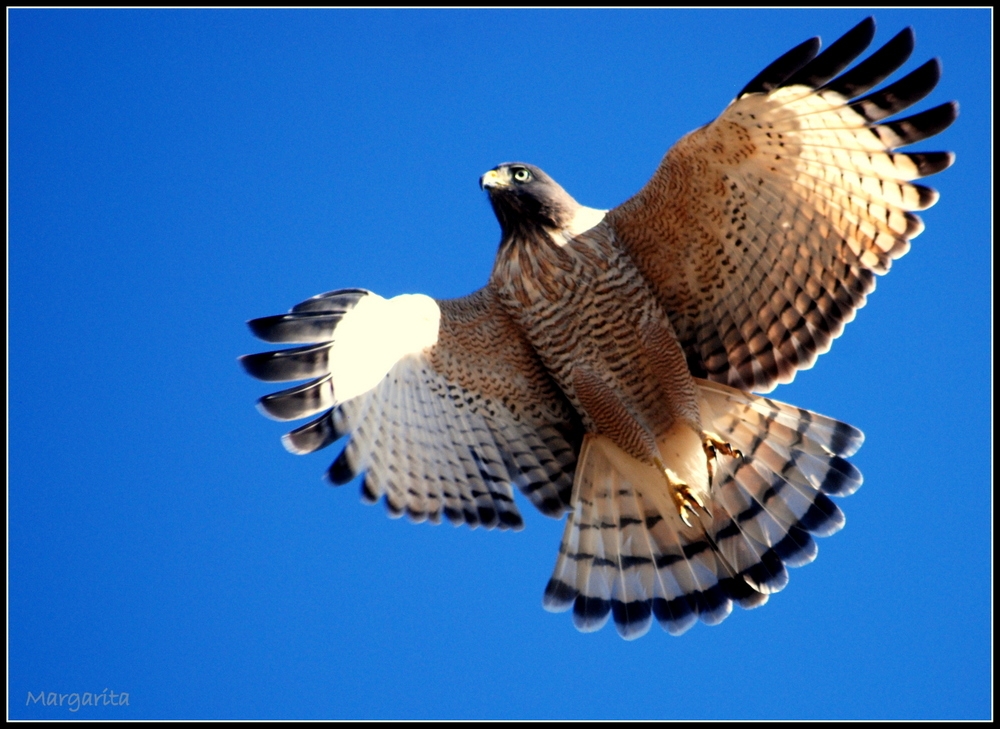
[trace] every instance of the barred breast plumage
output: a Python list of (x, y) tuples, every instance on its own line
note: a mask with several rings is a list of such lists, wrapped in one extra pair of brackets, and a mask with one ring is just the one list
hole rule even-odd
[(676, 343), (670, 323), (630, 258), (614, 243), (612, 231), (602, 222), (567, 241), (561, 233), (540, 229), (531, 234), (523, 233), (502, 245), (490, 283), (514, 320), (520, 325), (544, 364), (581, 415), (589, 432), (596, 432), (597, 424), (582, 402), (576, 382), (584, 371), (611, 388), (637, 421), (655, 437), (665, 433), (678, 417), (698, 428), (699, 418), (692, 379), (679, 346), (664, 348), (654, 332), (662, 330), (661, 339)]

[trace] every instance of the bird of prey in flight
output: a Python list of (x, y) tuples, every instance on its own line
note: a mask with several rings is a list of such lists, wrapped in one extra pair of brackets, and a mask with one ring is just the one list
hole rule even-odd
[(251, 331), (265, 342), (300, 345), (240, 358), (247, 372), (263, 381), (308, 381), (260, 399), (261, 410), (280, 421), (317, 416), (283, 437), (287, 450), (304, 455), (349, 438), (327, 472), (334, 485), (361, 477), (361, 497), (414, 520), (519, 529), (523, 523), (514, 499), (514, 486), (544, 514), (567, 520), (543, 603), (551, 611), (570, 610), (579, 630), (597, 630), (611, 617), (623, 638), (642, 636), (655, 620), (676, 635), (696, 622), (719, 623), (738, 605), (755, 608), (787, 584), (787, 567), (809, 563), (818, 553), (814, 538), (839, 531), (845, 518), (832, 499), (854, 493), (863, 477), (847, 459), (862, 445), (863, 434), (845, 423), (761, 396), (815, 362), (864, 304), (876, 281), (924, 227), (916, 212), (936, 203), (936, 192), (912, 181), (945, 170), (954, 160), (948, 152), (896, 152), (944, 130), (958, 114), (954, 102), (892, 120), (934, 89), (941, 71), (936, 59), (874, 91), (910, 57), (914, 34), (907, 28), (851, 68), (873, 39), (875, 23), (868, 17), (822, 52), (816, 37), (785, 53), (750, 81), (717, 119), (685, 136), (670, 149), (645, 187), (610, 211), (582, 206), (536, 165), (519, 162), (502, 163), (479, 178), (499, 222), (501, 236), (492, 273), (483, 288), (460, 299), (437, 300), (418, 294), (386, 299), (363, 289), (341, 289), (309, 298), (283, 314), (250, 320)]

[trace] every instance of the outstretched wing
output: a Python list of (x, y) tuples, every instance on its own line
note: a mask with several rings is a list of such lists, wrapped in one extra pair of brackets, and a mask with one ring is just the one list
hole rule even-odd
[(439, 522), (442, 515), (454, 523), (518, 529), (523, 523), (513, 500), (512, 484), (516, 484), (543, 513), (559, 517), (568, 506), (582, 432), (578, 416), (541, 364), (533, 349), (496, 301), (488, 287), (464, 298), (437, 302), (425, 296), (402, 296), (387, 300), (361, 289), (337, 290), (302, 302), (287, 314), (249, 321), (253, 333), (268, 342), (310, 343), (306, 346), (241, 357), (248, 373), (265, 381), (289, 381), (310, 378), (310, 382), (261, 398), (260, 408), (279, 421), (320, 416), (283, 437), (287, 449), (296, 454), (312, 453), (349, 434), (350, 440), (328, 470), (329, 479), (340, 486), (363, 473), (362, 496), (371, 504), (383, 496), (390, 515)]
[(637, 195), (609, 213), (606, 219), (664, 306), (685, 351), (692, 374), (746, 390), (767, 391), (813, 363), (817, 355), (826, 351), (875, 285), (874, 274), (884, 274), (924, 226), (912, 212), (930, 207), (937, 199), (936, 191), (908, 181), (942, 171), (954, 161), (951, 153), (894, 153), (895, 149), (938, 134), (956, 118), (957, 104), (948, 103), (897, 121), (884, 120), (920, 100), (934, 88), (940, 76), (940, 63), (933, 59), (884, 89), (863, 96), (903, 64), (913, 49), (913, 32), (907, 28), (850, 71), (840, 74), (869, 44), (874, 34), (874, 21), (869, 17), (819, 55), (819, 39), (810, 39), (781, 57), (750, 82), (717, 120), (683, 137), (666, 155), (654, 176)]

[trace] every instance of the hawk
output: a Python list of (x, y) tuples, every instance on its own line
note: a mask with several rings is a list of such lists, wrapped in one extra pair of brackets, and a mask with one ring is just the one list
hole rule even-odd
[(818, 37), (791, 49), (753, 78), (716, 120), (682, 138), (669, 150), (650, 181), (635, 196), (609, 211), (582, 206), (542, 170), (525, 162), (503, 163), (480, 177), (502, 231), (493, 271), (485, 287), (463, 298), (439, 301), (420, 294), (385, 298), (358, 288), (315, 295), (284, 314), (250, 320), (251, 331), (266, 342), (302, 345), (240, 358), (247, 372), (262, 381), (308, 381), (259, 399), (262, 412), (281, 421), (318, 416), (283, 437), (288, 451), (305, 455), (350, 437), (326, 474), (334, 485), (360, 477), (364, 501), (383, 501), (391, 516), (492, 528), (522, 528), (514, 486), (548, 517), (566, 517), (565, 531), (542, 603), (549, 611), (571, 610), (575, 627), (591, 632), (612, 618), (622, 638), (638, 638), (656, 621), (672, 634), (725, 619), (734, 605), (757, 607), (788, 583), (787, 567), (810, 563), (818, 553), (814, 537), (832, 535), (845, 521), (833, 499), (854, 493), (863, 479), (848, 459), (862, 444), (863, 434), (851, 425), (758, 395), (786, 382), (824, 353), (923, 225), (915, 213), (936, 203), (936, 191), (910, 181), (942, 171), (954, 161), (952, 153), (894, 151), (943, 131), (957, 116), (957, 104), (947, 103), (905, 118), (887, 119), (928, 95), (941, 76), (934, 59), (888, 86), (871, 91), (906, 61), (915, 45), (912, 29), (905, 29), (863, 61), (845, 71), (873, 40), (875, 23), (868, 17), (821, 53)]

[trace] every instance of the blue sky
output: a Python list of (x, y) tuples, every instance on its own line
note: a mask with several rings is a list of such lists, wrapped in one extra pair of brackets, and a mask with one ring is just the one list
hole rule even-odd
[[(775, 397), (851, 422), (868, 436), (855, 459), (866, 485), (842, 504), (849, 523), (765, 606), (673, 638), (656, 627), (638, 642), (621, 641), (611, 626), (586, 636), (540, 605), (563, 527), (521, 503), (527, 529), (515, 534), (410, 524), (359, 503), (356, 483), (334, 490), (319, 479), (338, 448), (300, 459), (285, 452), (278, 438), (287, 429), (258, 415), (253, 402), (269, 388), (242, 374), (236, 355), (262, 349), (243, 324), (325, 290), (359, 285), (387, 296), (410, 291), (451, 298), (481, 287), (492, 265), (499, 230), (476, 178), (502, 160), (537, 163), (585, 205), (612, 207), (639, 189), (676, 138), (713, 118), (766, 63), (813, 34), (829, 43), (864, 17), (862, 11), (327, 11), (35, 11), (9, 10), (9, 613), (9, 715), (18, 718), (988, 718), (991, 710), (991, 353), (990, 12), (986, 11), (877, 11), (876, 47), (910, 24), (918, 46), (905, 71), (936, 55), (943, 60), (943, 81), (918, 110), (956, 98), (962, 105), (956, 125), (917, 149), (956, 151), (955, 167), (931, 179), (942, 200), (923, 216), (927, 227), (827, 354)], [(103, 692), (129, 692), (128, 707), (26, 707), (27, 692)]]

